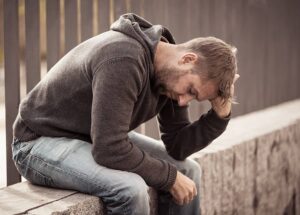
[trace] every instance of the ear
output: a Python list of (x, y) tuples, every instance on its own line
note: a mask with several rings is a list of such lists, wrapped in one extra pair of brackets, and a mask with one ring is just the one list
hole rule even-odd
[(195, 63), (196, 62), (198, 58), (197, 54), (196, 54), (192, 52), (188, 52), (190, 53), (186, 53), (183, 55), (182, 56), (179, 62), (179, 64)]

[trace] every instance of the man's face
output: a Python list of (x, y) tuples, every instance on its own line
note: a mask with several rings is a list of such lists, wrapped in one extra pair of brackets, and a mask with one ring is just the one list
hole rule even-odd
[(213, 99), (217, 97), (217, 88), (216, 84), (212, 81), (207, 81), (201, 78), (198, 74), (194, 74), (190, 71), (181, 71), (174, 69), (167, 69), (163, 72), (164, 76), (160, 81), (163, 89), (162, 95), (163, 94), (172, 99), (178, 101), (179, 106), (186, 106), (191, 100), (195, 99), (200, 102), (200, 101), (209, 100)]

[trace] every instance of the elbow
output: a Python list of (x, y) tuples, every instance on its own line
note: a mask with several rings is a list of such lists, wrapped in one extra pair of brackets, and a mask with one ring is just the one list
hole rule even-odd
[(109, 157), (107, 153), (103, 153), (102, 150), (97, 150), (93, 149), (92, 152), (91, 152), (94, 159), (96, 163), (100, 165), (105, 167), (109, 167)]
[(176, 160), (180, 161), (184, 161), (188, 156), (184, 156), (184, 155), (178, 153), (176, 154), (177, 153), (173, 153), (169, 155)]
[(172, 158), (176, 160), (181, 161), (185, 160), (185, 159), (189, 156), (185, 154), (183, 150), (179, 149), (177, 149), (174, 147), (172, 148), (166, 147), (168, 153)]
[(166, 147), (166, 150), (169, 155), (176, 160), (181, 161), (185, 160), (188, 156), (182, 146), (182, 145), (177, 143), (175, 139), (167, 135), (162, 135), (162, 137), (161, 138), (164, 143)]

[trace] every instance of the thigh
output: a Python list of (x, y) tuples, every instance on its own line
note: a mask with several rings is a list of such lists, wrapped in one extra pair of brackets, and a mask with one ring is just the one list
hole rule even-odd
[(172, 164), (176, 166), (179, 171), (186, 175), (190, 176), (195, 174), (199, 174), (199, 178), (201, 175), (201, 170), (200, 166), (197, 162), (190, 158), (188, 158), (182, 161), (181, 160), (177, 160), (170, 156), (166, 150), (166, 149), (162, 141), (157, 140), (141, 134), (133, 131), (129, 132), (129, 137), (130, 141), (153, 157), (159, 159), (165, 160)]
[[(139, 183), (141, 187), (146, 186), (141, 177), (136, 174), (107, 168), (96, 163), (91, 153), (92, 147), (90, 143), (79, 140), (62, 137), (58, 138), (46, 137), (41, 137), (35, 141), (28, 155), (22, 162), (22, 168), (26, 169), (25, 176), (28, 180), (36, 184), (65, 189), (70, 189), (102, 197), (108, 197), (105, 199), (112, 199), (119, 195), (121, 190), (129, 190), (129, 188)], [(40, 174), (49, 179), (47, 183), (43, 185), (43, 181), (36, 180), (36, 174)], [(28, 174), (28, 172), (35, 172), (33, 173)]]

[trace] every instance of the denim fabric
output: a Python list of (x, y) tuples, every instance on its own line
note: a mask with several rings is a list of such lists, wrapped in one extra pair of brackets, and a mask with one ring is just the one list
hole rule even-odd
[[(150, 213), (149, 202), (148, 187), (143, 179), (138, 175), (134, 173), (106, 168), (97, 164), (94, 160), (91, 153), (92, 147), (90, 143), (79, 140), (62, 137), (55, 138), (51, 137), (40, 137), (37, 139), (26, 142), (21, 142), (16, 139), (12, 145), (13, 159), (20, 174), (33, 184), (57, 188), (76, 190), (85, 193), (101, 197), (106, 206), (107, 214), (110, 215), (142, 215), (146, 215)], [(194, 161), (190, 159), (179, 161), (175, 160), (168, 155), (162, 142), (153, 139), (135, 132), (130, 132), (129, 137), (130, 141), (152, 156), (159, 159), (163, 159), (175, 165), (177, 169), (195, 181), (198, 189), (198, 196), (189, 204), (182, 206), (176, 204), (172, 199), (170, 193), (159, 191), (158, 206), (159, 214), (164, 215), (172, 214), (177, 215), (200, 215), (200, 205), (199, 186), (201, 174), (200, 166)]]

